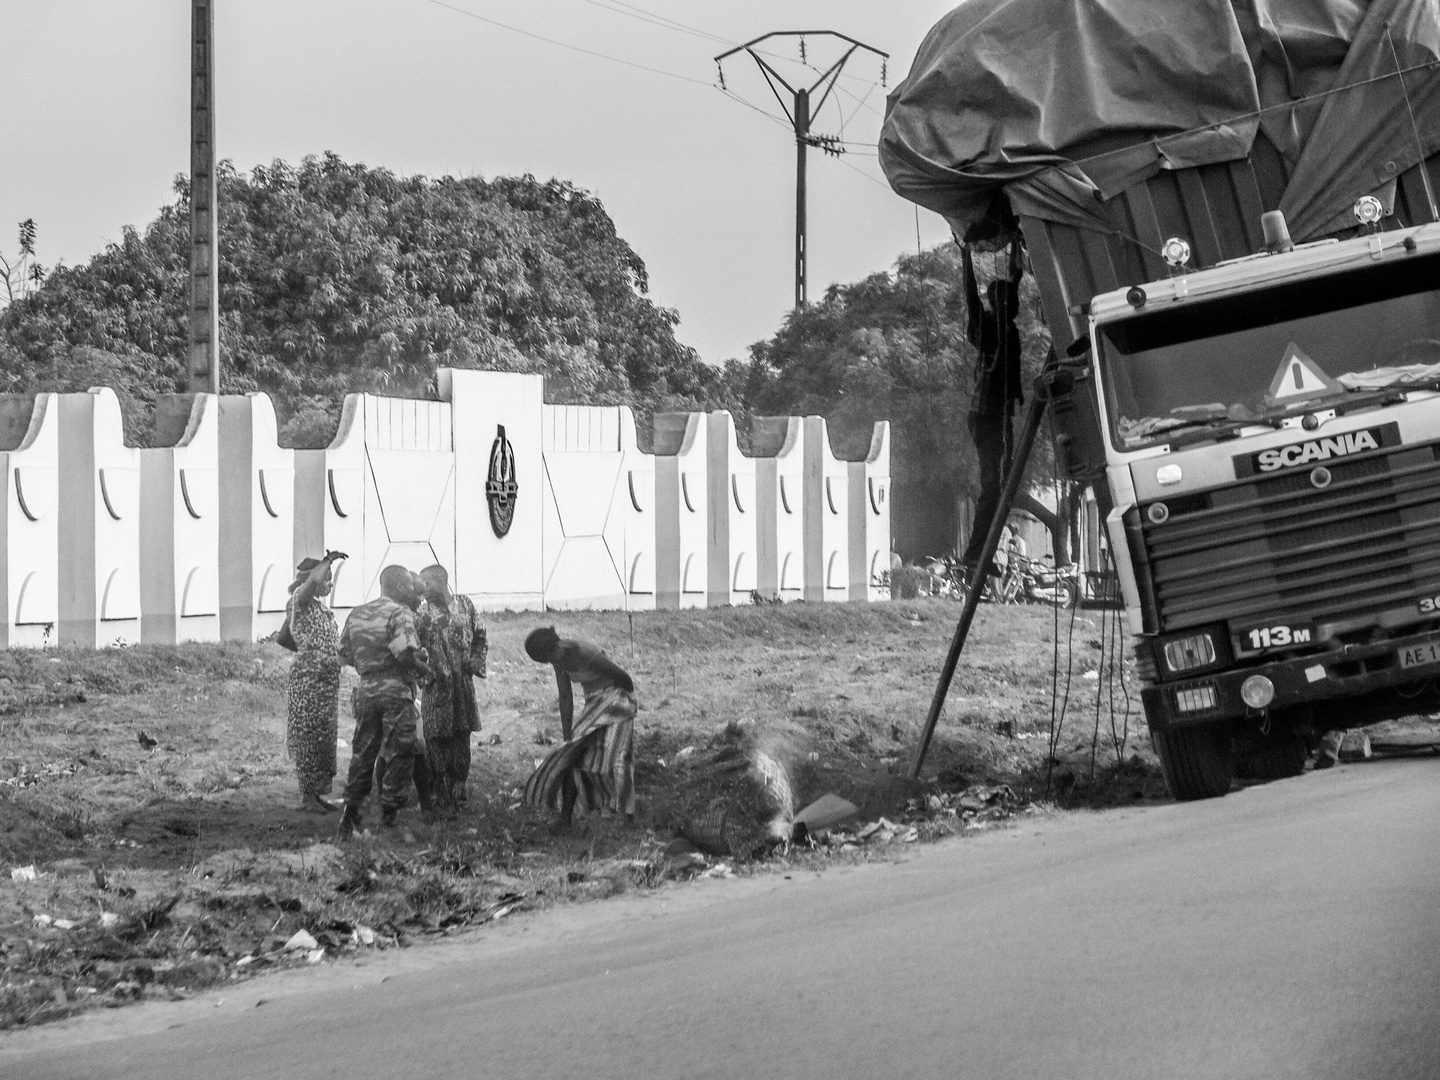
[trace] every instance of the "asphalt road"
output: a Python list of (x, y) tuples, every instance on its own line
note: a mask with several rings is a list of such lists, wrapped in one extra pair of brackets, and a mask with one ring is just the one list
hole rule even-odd
[(0, 1040), (0, 1078), (275, 1078), (586, 1077), (902, 1078), (1227, 1078), (1440, 1078), (1440, 758), (1374, 761), (1245, 790), (1211, 802), (1024, 821), (1017, 829), (905, 851), (897, 862), (794, 876), (710, 882), (506, 921), (465, 941), (245, 983), (189, 1002), (109, 1012)]

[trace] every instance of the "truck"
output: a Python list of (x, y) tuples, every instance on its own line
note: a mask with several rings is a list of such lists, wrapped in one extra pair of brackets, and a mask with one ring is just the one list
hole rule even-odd
[(946, 216), (958, 241), (984, 247), (1022, 238), (1069, 396), (1052, 404), (1060, 459), (1071, 479), (1095, 485), (1131, 631), (1146, 721), (1170, 791), (1179, 800), (1223, 796), (1240, 768), (1258, 779), (1298, 775), (1323, 733), (1440, 709), (1440, 209), (1440, 14), (1434, 0), (1293, 0), (970, 0), (937, 24), (888, 102), (880, 159), (896, 191)]

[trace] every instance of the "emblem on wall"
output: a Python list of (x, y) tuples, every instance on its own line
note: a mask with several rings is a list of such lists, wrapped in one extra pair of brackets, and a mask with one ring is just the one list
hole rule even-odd
[(485, 488), (491, 524), (495, 535), (503, 538), (510, 530), (513, 520), (518, 490), (518, 485), (515, 479), (515, 460), (513, 448), (507, 438), (504, 425), (497, 425), (497, 434), (491, 450), (488, 475)]

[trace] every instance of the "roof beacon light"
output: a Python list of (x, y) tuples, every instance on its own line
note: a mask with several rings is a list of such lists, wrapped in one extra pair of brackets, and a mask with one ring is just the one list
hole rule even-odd
[(1262, 214), (1261, 221), (1266, 250), (1272, 254), (1290, 251), (1294, 248), (1283, 213), (1279, 211), (1270, 211)]
[(1372, 195), (1363, 195), (1354, 203), (1353, 212), (1360, 225), (1370, 229), (1377, 227), (1384, 215), (1384, 207), (1380, 200)]
[(1162, 246), (1161, 253), (1165, 261), (1171, 268), (1176, 269), (1182, 268), (1189, 262), (1191, 255), (1191, 247), (1187, 241), (1179, 237), (1173, 237), (1166, 240)]

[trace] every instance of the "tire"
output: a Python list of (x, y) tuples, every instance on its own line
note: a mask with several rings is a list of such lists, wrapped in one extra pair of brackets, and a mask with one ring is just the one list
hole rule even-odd
[(1057, 605), (1068, 609), (1075, 606), (1078, 600), (1078, 590), (1074, 584), (1068, 581), (1062, 581), (1057, 586)]
[(1214, 726), (1199, 726), (1161, 731), (1151, 728), (1151, 738), (1159, 758), (1167, 785), (1173, 797), (1180, 802), (1224, 796), (1228, 791), (1235, 775), (1235, 757), (1226, 731)]
[(1302, 775), (1308, 755), (1304, 741), (1298, 732), (1285, 728), (1275, 731), (1258, 746), (1245, 755), (1241, 765), (1244, 776), (1260, 780), (1277, 780)]

